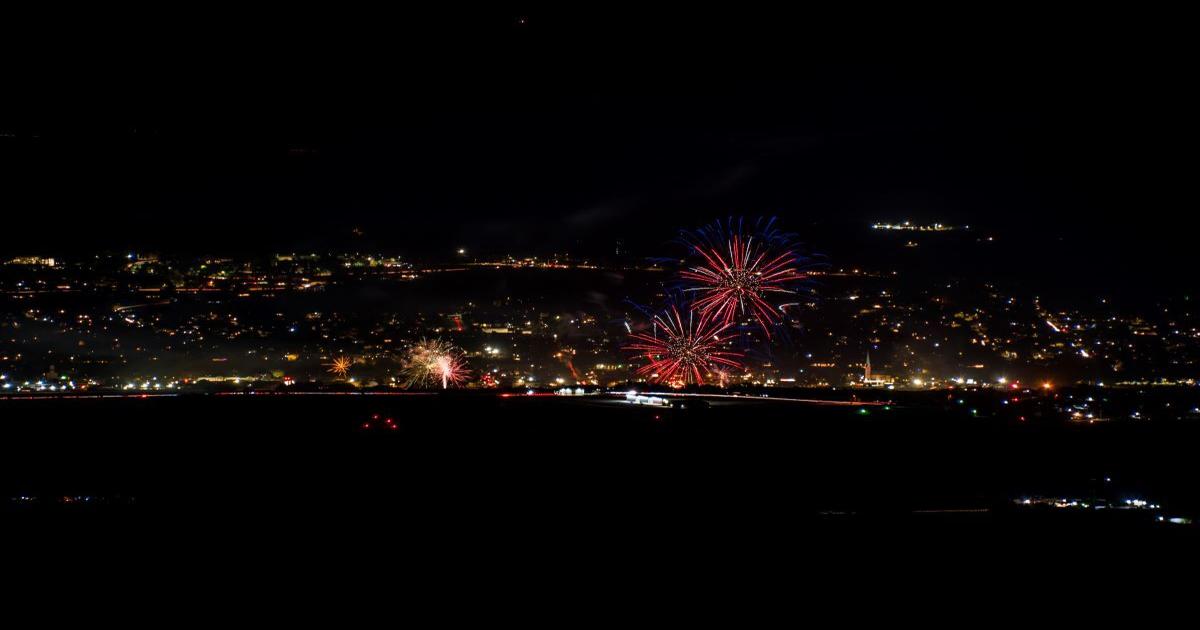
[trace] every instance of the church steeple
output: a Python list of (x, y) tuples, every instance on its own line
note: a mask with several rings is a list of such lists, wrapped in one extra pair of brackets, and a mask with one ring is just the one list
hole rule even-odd
[(871, 366), (869, 353), (868, 351), (866, 358), (865, 368), (864, 381), (869, 381), (871, 378)]

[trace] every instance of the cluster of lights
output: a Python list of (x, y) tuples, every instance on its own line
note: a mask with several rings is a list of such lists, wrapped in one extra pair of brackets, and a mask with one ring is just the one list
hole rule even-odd
[(128, 382), (121, 388), (124, 390), (138, 390), (143, 391), (167, 389), (172, 390), (176, 388), (178, 384), (175, 380), (164, 383), (159, 381), (156, 376), (153, 379), (139, 383), (135, 382)]
[[(1102, 503), (1094, 504), (1082, 499), (1051, 497), (1026, 497), (1014, 500), (1017, 505), (1029, 506), (1036, 505), (1048, 506), (1061, 509), (1104, 509), (1108, 506)], [(1115, 509), (1133, 509), (1160, 510), (1162, 505), (1138, 498), (1128, 498), (1111, 507)]]
[(381, 428), (385, 428), (391, 430), (397, 430), (399, 428), (392, 417), (382, 418), (380, 414), (373, 414), (370, 420), (363, 423), (362, 428), (365, 430), (370, 429), (377, 425)]
[[(934, 232), (951, 231), (955, 229), (953, 226), (948, 226), (938, 223), (923, 225), (919, 225), (913, 224), (909, 221), (905, 221), (897, 224), (885, 223), (876, 223), (871, 225), (872, 229), (879, 230), (911, 231)], [(964, 226), (964, 229), (969, 229), (969, 226)]]
[(75, 381), (69, 379), (65, 376), (60, 377), (58, 381), (51, 381), (39, 380), (35, 382), (25, 381), (19, 385), (8, 378), (8, 374), (0, 375), (0, 379), (3, 383), (0, 387), (0, 389), (9, 390), (47, 392), (61, 392), (74, 390), (78, 389)]
[(668, 403), (667, 399), (659, 396), (640, 395), (635, 391), (628, 391), (625, 396), (626, 401), (636, 405), (666, 406)]

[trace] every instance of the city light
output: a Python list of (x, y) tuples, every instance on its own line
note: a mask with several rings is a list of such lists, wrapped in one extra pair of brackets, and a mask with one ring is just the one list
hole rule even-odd
[[(1098, 531), (1108, 543), (1144, 526), (1180, 539), (1200, 513), (1200, 470), (1189, 451), (1200, 424), (1200, 288), (1193, 259), (1200, 215), (1189, 211), (1192, 108), (1174, 95), (1194, 72), (1185, 54), (1164, 54), (1190, 41), (1191, 21), (1133, 4), (1115, 12), (1013, 7), (982, 9), (948, 29), (914, 7), (829, 20), (738, 14), (730, 4), (653, 15), (596, 3), (526, 16), (497, 9), (389, 18), (291, 10), (265, 29), (186, 16), (146, 27), (69, 29), (50, 19), (50, 39), (19, 19), (6, 32), (34, 39), (6, 78), (6, 105), (31, 97), (54, 106), (0, 118), (4, 214), (0, 226), (0, 433), (8, 472), (0, 519), (129, 523), (182, 515), (199, 529), (173, 540), (208, 543), (216, 529), (278, 524), (269, 536), (356, 545), (405, 550), (499, 547), (522, 555), (574, 546), (685, 548), (702, 560), (730, 555), (710, 546), (795, 551), (797, 542), (876, 532), (1018, 529), (1048, 541)], [(777, 565), (822, 576), (819, 562), (775, 552)], [(58, 57), (79, 61), (85, 81), (52, 67)], [(856, 583), (839, 584), (858, 602), (877, 601)], [(1031, 611), (1018, 581), (1007, 607)], [(344, 571), (340, 581), (369, 581), (373, 571)], [(1059, 559), (1029, 547), (1016, 560)], [(421, 575), (411, 560), (386, 567)], [(1104, 543), (1092, 552), (1106, 559), (1119, 553)]]
[[(909, 221), (904, 221), (896, 224), (890, 223), (873, 223), (870, 228), (877, 230), (900, 231), (937, 232), (943, 232), (955, 230), (954, 226), (949, 226), (939, 223), (919, 225), (915, 224)], [(964, 229), (969, 229), (969, 226), (964, 226)]]
[[(1035, 389), (1064, 394), (1077, 385), (1068, 377), (1086, 361), (1123, 375), (1090, 384), (1105, 388), (1193, 386), (1194, 375), (1160, 376), (1148, 361), (1165, 339), (1184, 365), (1188, 345), (1200, 344), (1200, 332), (1183, 319), (1186, 307), (1155, 320), (1152, 313), (1099, 315), (1067, 307), (1050, 308), (1016, 290), (993, 289), (988, 303), (972, 303), (967, 295), (912, 299), (896, 286), (863, 286), (861, 280), (895, 276), (851, 265), (816, 272), (824, 283), (837, 276), (845, 285), (781, 309), (770, 286), (761, 284), (780, 255), (781, 287), (793, 301), (804, 284), (783, 282), (809, 274), (785, 237), (770, 224), (745, 227), (736, 219), (683, 236), (690, 255), (642, 269), (657, 278), (642, 288), (677, 306), (639, 324), (635, 311), (612, 315), (590, 307), (558, 311), (527, 297), (509, 304), (487, 304), (474, 295), (408, 322), (389, 311), (349, 317), (339, 303), (295, 313), (276, 306), (274, 319), (263, 321), (250, 313), (289, 292), (311, 292), (316, 305), (334, 267), (348, 286), (435, 278), (455, 286), (465, 270), (523, 269), (545, 273), (544, 287), (565, 284), (558, 272), (619, 273), (623, 270), (559, 254), (549, 257), (511, 255), (455, 265), (405, 260), (389, 253), (277, 254), (268, 262), (210, 256), (180, 262), (174, 297), (163, 299), (161, 282), (143, 273), (163, 263), (154, 253), (118, 254), (130, 295), (110, 309), (49, 309), (33, 303), (19, 314), (22, 326), (5, 328), (14, 345), (0, 350), (0, 378), (9, 394), (112, 390), (133, 395), (230, 387), (266, 391), (284, 387), (296, 390), (351, 385), (356, 389), (412, 387), (408, 353), (421, 334), (453, 335), (472, 351), (456, 356), (480, 361), (480, 381), (459, 380), (462, 387), (617, 386), (642, 380), (678, 387), (710, 383), (719, 387), (927, 389), (958, 388), (1020, 392), (1022, 380), (1042, 371)], [(5, 286), (13, 299), (26, 299), (30, 291), (78, 291), (96, 274), (85, 263), (42, 255), (9, 263), (23, 275)], [(1153, 416), (1148, 409), (1076, 410), (1063, 405), (1061, 416), (1088, 421)], [(451, 387), (460, 371), (451, 362), (426, 368), (431, 388)], [(221, 307), (174, 314), (169, 304), (195, 299)], [(51, 330), (76, 351), (63, 355), (43, 344)], [(95, 342), (98, 334), (139, 339), (118, 348)], [(211, 348), (202, 363), (174, 360), (183, 352)], [(88, 372), (104, 364), (125, 366), (112, 376), (97, 378)], [(871, 352), (878, 369), (866, 375), (856, 358)], [(804, 349), (796, 358), (777, 351), (797, 342)], [(41, 280), (34, 275), (52, 270), (63, 278)], [(1172, 409), (1172, 417), (1188, 413), (1194, 403)], [(623, 349), (636, 352), (633, 362), (621, 355)], [(1005, 396), (998, 405), (1016, 405)]]

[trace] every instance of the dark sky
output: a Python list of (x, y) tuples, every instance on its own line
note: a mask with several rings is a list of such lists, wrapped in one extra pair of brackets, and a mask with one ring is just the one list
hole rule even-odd
[[(788, 228), (821, 241), (852, 240), (869, 220), (906, 218), (976, 224), (1031, 244), (1029, 254), (1056, 269), (1139, 272), (1178, 260), (1194, 229), (1194, 74), (1180, 16), (1086, 11), (1054, 13), (1011, 5), (973, 12), (847, 10), (782, 14), (688, 13), (658, 15), (596, 3), (591, 10), (567, 14), (522, 7), (440, 14), (113, 14), (15, 17), (7, 23), (5, 95), (0, 106), (0, 252), (69, 254), (97, 249), (240, 251), (360, 245), (408, 254), (439, 255), (462, 245), (476, 251), (608, 251), (617, 237), (648, 254), (681, 228), (731, 213), (780, 215)], [(1063, 236), (1070, 245), (1045, 248)]]

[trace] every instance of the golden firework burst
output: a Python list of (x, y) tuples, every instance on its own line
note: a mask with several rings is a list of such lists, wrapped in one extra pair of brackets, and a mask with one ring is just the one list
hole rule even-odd
[(348, 357), (344, 356), (340, 356), (335, 358), (332, 363), (328, 364), (329, 368), (327, 371), (342, 378), (346, 377), (352, 365), (352, 360)]

